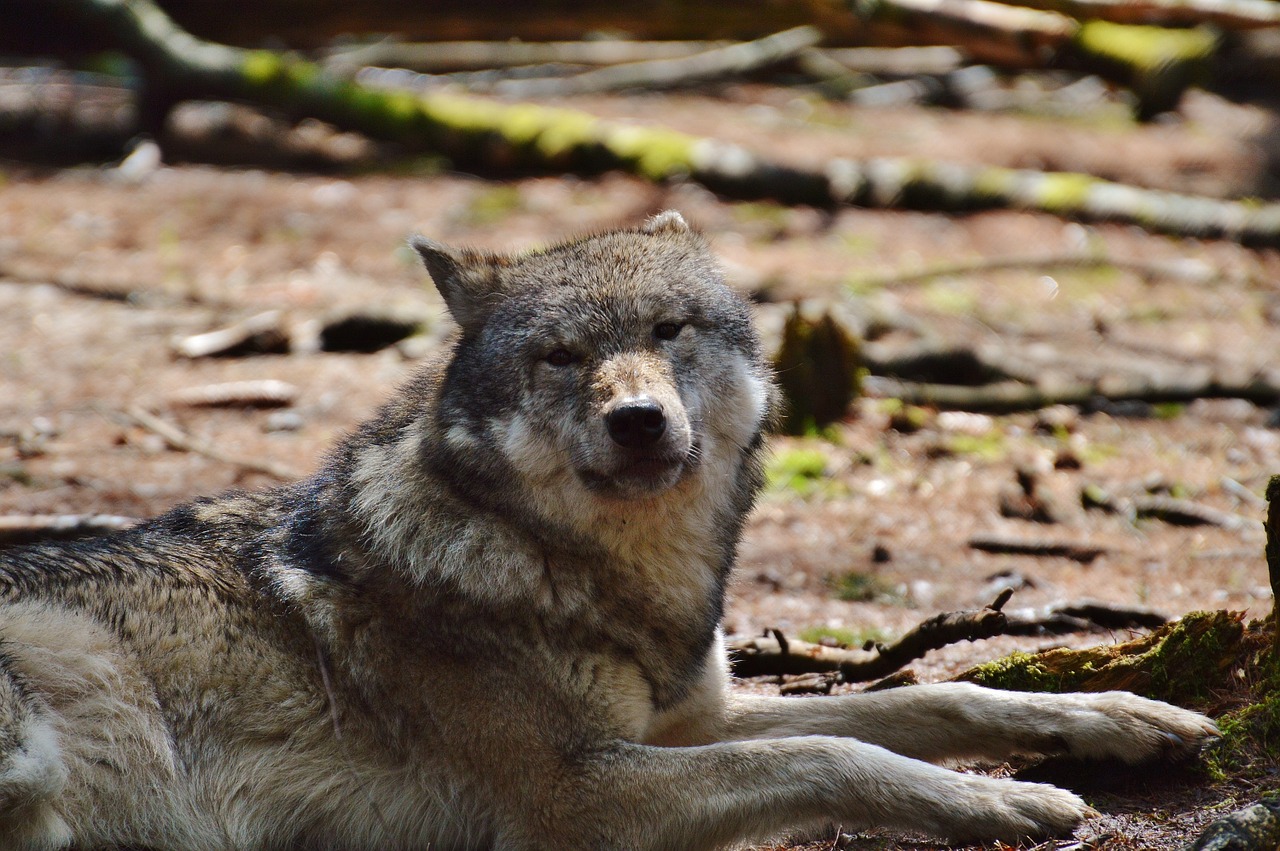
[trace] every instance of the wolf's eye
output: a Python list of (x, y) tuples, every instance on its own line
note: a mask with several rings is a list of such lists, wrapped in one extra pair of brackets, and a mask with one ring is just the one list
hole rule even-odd
[(571, 365), (578, 360), (577, 355), (566, 349), (558, 348), (547, 354), (544, 360), (550, 365), (554, 367), (563, 367)]
[(660, 340), (673, 340), (679, 335), (684, 326), (684, 323), (666, 322), (662, 322), (654, 326), (653, 333), (656, 338)]

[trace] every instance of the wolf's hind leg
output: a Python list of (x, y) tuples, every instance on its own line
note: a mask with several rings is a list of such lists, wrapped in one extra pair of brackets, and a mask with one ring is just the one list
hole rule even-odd
[(55, 805), (61, 794), (68, 775), (59, 747), (56, 733), (45, 708), (23, 688), (21, 681), (5, 668), (4, 659), (0, 656), (0, 848), (28, 851), (52, 851), (68, 847), (72, 840), (71, 830), (58, 812)]

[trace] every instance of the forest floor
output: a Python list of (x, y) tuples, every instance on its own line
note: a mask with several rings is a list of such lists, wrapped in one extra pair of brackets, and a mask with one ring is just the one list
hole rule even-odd
[[(345, 156), (337, 171), (283, 172), (192, 163), (167, 166), (134, 181), (105, 166), (49, 170), (17, 162), (0, 163), (0, 514), (99, 513), (147, 517), (199, 494), (274, 484), (270, 476), (172, 447), (124, 413), (138, 405), (228, 453), (310, 471), (336, 439), (368, 415), (448, 331), (440, 302), (404, 245), (414, 230), (448, 243), (507, 249), (537, 246), (674, 207), (706, 233), (736, 284), (768, 302), (803, 296), (848, 301), (856, 311), (894, 318), (886, 339), (917, 337), (1074, 359), (1135, 358), (1188, 371), (1203, 365), (1245, 372), (1267, 367), (1280, 349), (1280, 253), (1217, 242), (1170, 239), (1125, 226), (1083, 226), (1046, 215), (995, 211), (964, 215), (855, 209), (828, 212), (722, 201), (696, 186), (658, 186), (615, 175), (589, 180), (534, 176), (494, 182), (440, 171), (430, 162), (380, 164), (376, 148), (311, 127), (291, 133), (286, 143)], [(809, 458), (801, 476), (776, 475), (747, 528), (726, 624), (732, 634), (828, 632), (846, 641), (893, 638), (935, 612), (984, 606), (1006, 585), (1017, 589), (1008, 610), (1087, 600), (1151, 607), (1172, 617), (1198, 608), (1244, 610), (1257, 617), (1271, 608), (1260, 526), (1180, 526), (1082, 508), (1081, 493), (1090, 484), (1118, 495), (1163, 492), (1256, 520), (1268, 475), (1280, 471), (1280, 412), (1229, 399), (1000, 415), (939, 413), (910, 434), (891, 428), (891, 402), (865, 397), (823, 437), (776, 439), (775, 469)], [(1193, 93), (1178, 117), (1141, 127), (1112, 109), (1076, 119), (835, 105), (776, 89), (743, 86), (703, 95), (575, 98), (567, 105), (730, 139), (792, 160), (889, 154), (1086, 172), (1149, 186), (1224, 196), (1257, 194), (1275, 183), (1276, 121), (1265, 111)], [(1280, 780), (1212, 783), (1197, 771), (1108, 772), (1072, 780), (1103, 815), (1054, 848), (1177, 849), (1209, 820), (1246, 803)], [(298, 337), (329, 317), (366, 310), (409, 311), (433, 322), (427, 339), (370, 353), (306, 351), (255, 357), (185, 359), (174, 354), (174, 340), (271, 310)], [(866, 277), (953, 261), (1061, 254), (1082, 251), (1209, 274), (1145, 275), (1123, 268), (1021, 268), (866, 287)], [(1125, 633), (1000, 638), (937, 650), (910, 666), (922, 681), (937, 680), (1009, 652), (1125, 639)], [(298, 388), (294, 404), (278, 409), (190, 407), (181, 394), (219, 381), (282, 380)], [(1093, 561), (982, 553), (966, 543), (978, 533), (1012, 534), (1100, 547)], [(1056, 522), (1038, 523), (1001, 516), (998, 502), (1019, 469), (1031, 470)], [(833, 834), (804, 848), (938, 848), (938, 844), (867, 833)]]

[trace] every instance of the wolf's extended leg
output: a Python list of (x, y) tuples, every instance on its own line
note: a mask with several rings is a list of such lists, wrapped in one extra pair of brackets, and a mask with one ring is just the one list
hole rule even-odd
[(23, 689), (21, 682), (6, 669), (4, 657), (0, 655), (0, 848), (36, 851), (65, 848), (71, 844), (71, 831), (54, 806), (67, 779), (67, 771), (60, 752), (56, 735), (44, 708)]
[(502, 830), (497, 847), (505, 851), (552, 847), (566, 849), (705, 849), (744, 839), (765, 837), (834, 820), (851, 829), (873, 825), (919, 830), (946, 837), (1015, 841), (1019, 838), (1067, 832), (1093, 812), (1073, 794), (1053, 787), (957, 773), (850, 739), (818, 736), (688, 747), (658, 747), (626, 743), (589, 757), (576, 759), (572, 771), (539, 776), (537, 787), (527, 788), (522, 812), (540, 820)]
[(1192, 753), (1218, 732), (1211, 721), (1203, 715), (1124, 692), (1041, 694), (994, 690), (963, 683), (946, 683), (830, 698), (794, 699), (732, 695), (728, 699), (723, 739), (751, 739), (822, 734), (857, 738), (914, 758), (938, 761), (978, 758), (1000, 759), (1016, 753), (1065, 753), (1084, 758), (1115, 758), (1134, 763), (1161, 756)]

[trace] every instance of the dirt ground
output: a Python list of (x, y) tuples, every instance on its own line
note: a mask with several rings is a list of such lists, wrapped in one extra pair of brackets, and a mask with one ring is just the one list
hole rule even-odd
[[(489, 248), (524, 248), (675, 207), (707, 233), (735, 282), (772, 300), (803, 296), (839, 300), (956, 343), (997, 342), (1016, 351), (1048, 346), (1071, 357), (1119, 351), (1188, 369), (1205, 364), (1245, 371), (1266, 368), (1280, 349), (1280, 254), (1219, 242), (1179, 241), (1120, 226), (1084, 226), (1045, 215), (993, 212), (969, 215), (850, 209), (834, 213), (722, 201), (696, 186), (657, 187), (616, 175), (591, 181), (540, 176), (502, 182), (359, 160), (342, 174), (279, 173), (194, 164), (165, 167), (136, 182), (100, 166), (50, 172), (16, 162), (0, 164), (0, 514), (100, 512), (145, 518), (200, 493), (272, 485), (272, 477), (169, 446), (123, 413), (138, 405), (233, 455), (310, 470), (336, 438), (364, 419), (447, 330), (440, 303), (403, 245), (408, 232)], [(819, 452), (826, 462), (803, 486), (777, 485), (763, 498), (747, 530), (727, 621), (729, 632), (845, 630), (856, 640), (893, 638), (936, 611), (983, 606), (1005, 585), (1015, 587), (1011, 611), (1085, 599), (1151, 607), (1172, 617), (1204, 607), (1266, 612), (1271, 607), (1259, 525), (1182, 527), (1082, 508), (1081, 490), (1091, 484), (1116, 494), (1169, 493), (1255, 520), (1267, 477), (1280, 470), (1280, 416), (1241, 400), (1201, 400), (1182, 406), (1117, 406), (1105, 412), (1006, 415), (938, 414), (912, 434), (891, 429), (886, 401), (864, 397), (826, 437), (776, 440), (779, 462), (801, 449)], [(743, 88), (707, 96), (582, 98), (567, 103), (603, 114), (727, 137), (794, 160), (898, 153), (1006, 165), (1079, 170), (1161, 188), (1224, 195), (1251, 194), (1268, 184), (1274, 120), (1264, 111), (1193, 94), (1180, 117), (1141, 128), (1107, 110), (1098, 117), (1052, 122), (1038, 116), (964, 114), (909, 107), (876, 109), (818, 104), (781, 89)], [(1207, 820), (1250, 801), (1258, 788), (1208, 782), (1193, 771), (1073, 779), (1104, 815), (1053, 848), (1179, 849)], [(345, 311), (406, 310), (433, 318), (427, 339), (369, 354), (317, 352), (191, 361), (174, 355), (174, 340), (274, 309), (301, 340), (316, 323)], [(1150, 277), (1123, 270), (1019, 269), (875, 288), (851, 287), (862, 276), (954, 260), (1074, 251), (1087, 245), (1118, 258), (1213, 271), (1216, 276)], [(1011, 651), (1124, 639), (1124, 633), (988, 640), (939, 650), (910, 666), (923, 681), (935, 680)], [(181, 393), (216, 382), (275, 378), (297, 387), (296, 401), (284, 409), (200, 408), (180, 404)], [(978, 533), (1016, 534), (1102, 547), (1096, 560), (985, 554), (966, 545)], [(1020, 468), (1033, 471), (1059, 520), (1047, 525), (1001, 516), (998, 499)], [(925, 841), (833, 833), (809, 848), (937, 848)], [(861, 599), (840, 599), (841, 577), (860, 576)]]

